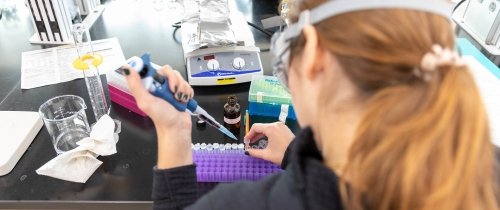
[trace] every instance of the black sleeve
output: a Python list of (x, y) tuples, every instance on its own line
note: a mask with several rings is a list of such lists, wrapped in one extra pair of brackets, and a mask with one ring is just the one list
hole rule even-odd
[(250, 181), (242, 181), (229, 184), (223, 183), (219, 184), (214, 189), (203, 196), (192, 205), (187, 207), (186, 210), (245, 210), (268, 209), (274, 209), (269, 207), (270, 203), (269, 199), (271, 199), (271, 192), (278, 179), (280, 174), (274, 174), (256, 182)]
[(294, 141), (293, 139), (288, 146), (284, 154), (283, 159), (281, 163), (281, 168), (284, 169), (285, 169), (288, 164), (289, 160), (289, 155), (291, 151), (292, 145)]
[(160, 170), (154, 167), (153, 172), (153, 188), (152, 197), (154, 204), (154, 209), (170, 210), (171, 209), (181, 209), (193, 203), (197, 200), (197, 188), (196, 169), (195, 165), (189, 165), (168, 169)]
[(159, 170), (155, 169), (153, 191), (154, 209), (175, 209), (198, 210), (231, 210), (235, 209), (242, 210), (269, 209), (278, 209), (297, 210), (302, 209), (303, 205), (300, 194), (293, 186), (294, 181), (287, 170), (266, 177), (258, 181), (244, 181), (228, 184), (222, 183), (206, 194), (197, 200), (197, 189), (195, 171), (195, 165), (190, 165), (172, 169), (164, 170)]

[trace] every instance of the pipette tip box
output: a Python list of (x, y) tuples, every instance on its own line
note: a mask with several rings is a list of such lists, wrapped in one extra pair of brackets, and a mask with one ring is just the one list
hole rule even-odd
[[(131, 94), (126, 81), (124, 74), (120, 68), (110, 71), (106, 72), (106, 77), (109, 90), (109, 94), (112, 101), (128, 109), (133, 112), (145, 117), (148, 116), (140, 110), (136, 103), (135, 99)], [(158, 68), (160, 67), (153, 63), (152, 65)], [(130, 62), (130, 58), (127, 62), (128, 63)]]
[(292, 103), (291, 96), (287, 90), (282, 86), (277, 78), (272, 76), (253, 76), (249, 92), (249, 106), (248, 111), (250, 115), (254, 115), (272, 117), (282, 117), (294, 120), (296, 120), (296, 115), (294, 111)]
[(144, 117), (147, 115), (139, 109), (135, 100), (134, 97), (126, 92), (112, 86), (113, 85), (108, 85), (109, 90), (109, 94), (112, 101)]

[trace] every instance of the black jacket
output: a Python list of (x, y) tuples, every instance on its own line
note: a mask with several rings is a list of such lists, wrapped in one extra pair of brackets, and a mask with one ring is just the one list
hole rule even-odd
[(312, 131), (307, 128), (300, 131), (293, 142), (288, 148), (292, 148), (283, 162), (289, 162), (285, 171), (262, 179), (256, 182), (247, 181), (228, 184), (219, 184), (215, 189), (198, 199), (195, 166), (191, 165), (165, 170), (154, 169), (153, 191), (154, 209), (215, 209), (219, 210), (226, 209), (285, 209), (289, 210), (300, 209), (324, 209), (337, 210), (342, 209), (337, 175), (325, 166), (322, 161), (322, 157), (315, 143)]

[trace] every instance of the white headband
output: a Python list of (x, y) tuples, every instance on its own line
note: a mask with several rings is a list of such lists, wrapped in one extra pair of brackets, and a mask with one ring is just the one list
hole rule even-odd
[(298, 23), (292, 24), (285, 30), (285, 40), (288, 40), (297, 36), (298, 36), (305, 25), (318, 23), (328, 18), (347, 13), (358, 11), (384, 9), (406, 9), (427, 12), (442, 16), (448, 19), (451, 18), (453, 7), (452, 3), (446, 0), (330, 0), (310, 10), (306, 10), (301, 12)]
[[(402, 9), (426, 12), (442, 16), (451, 22), (451, 18), (453, 10), (453, 6), (451, 2), (447, 0), (329, 0), (310, 10), (306, 10), (301, 12), (297, 23), (290, 24), (283, 32), (276, 32), (271, 41), (271, 50), (273, 70), (273, 74), (277, 75), (282, 84), (287, 84), (287, 71), (290, 52), (290, 43), (292, 39), (300, 35), (303, 28), (307, 25), (315, 24), (327, 19), (335, 16), (352, 12), (371, 10), (396, 9)], [(430, 73), (418, 71), (417, 76)], [(441, 62), (434, 62), (437, 66), (442, 64), (442, 59), (437, 60)], [(426, 64), (430, 63), (429, 59), (425, 59)], [(437, 57), (441, 56), (441, 53), (437, 53)]]

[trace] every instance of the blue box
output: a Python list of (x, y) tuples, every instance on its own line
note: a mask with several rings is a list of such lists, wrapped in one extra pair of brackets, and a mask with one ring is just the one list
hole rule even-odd
[(250, 115), (254, 115), (270, 117), (275, 117), (283, 121), (289, 119), (296, 120), (296, 116), (293, 107), (290, 93), (282, 86), (277, 78), (272, 76), (253, 76), (249, 92), (249, 106), (248, 111)]
[(282, 113), (282, 107), (284, 110), (285, 108), (288, 113), (286, 118), (290, 119), (295, 120), (297, 119), (293, 106), (286, 104), (276, 104), (264, 103), (254, 102), (250, 101), (249, 104), (249, 110), (248, 108), (249, 115), (255, 115), (271, 117), (275, 117), (279, 118)]

